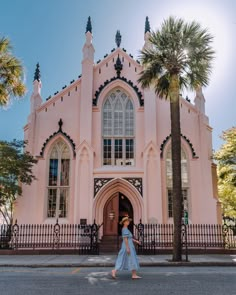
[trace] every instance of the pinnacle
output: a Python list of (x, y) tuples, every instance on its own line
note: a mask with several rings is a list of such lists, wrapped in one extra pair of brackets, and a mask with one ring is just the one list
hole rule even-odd
[(41, 74), (40, 73), (40, 67), (38, 62), (36, 65), (36, 68), (34, 76), (34, 81), (37, 81), (35, 80), (40, 81)]

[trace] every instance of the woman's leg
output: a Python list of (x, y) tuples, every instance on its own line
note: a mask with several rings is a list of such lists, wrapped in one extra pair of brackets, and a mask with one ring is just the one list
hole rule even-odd
[(116, 278), (116, 274), (117, 270), (115, 269), (114, 268), (111, 272), (112, 276), (112, 278)]
[(141, 277), (137, 275), (137, 271), (136, 270), (132, 270), (132, 279), (140, 279)]

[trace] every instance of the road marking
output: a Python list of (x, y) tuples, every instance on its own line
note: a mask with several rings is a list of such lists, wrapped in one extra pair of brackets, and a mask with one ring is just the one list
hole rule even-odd
[(79, 272), (80, 270), (80, 268), (77, 268), (71, 272), (71, 274), (75, 274)]

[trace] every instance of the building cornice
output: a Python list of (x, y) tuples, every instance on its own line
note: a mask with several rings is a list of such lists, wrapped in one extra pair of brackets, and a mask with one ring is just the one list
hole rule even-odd
[(51, 105), (51, 104), (55, 102), (70, 91), (74, 89), (75, 87), (79, 87), (81, 82), (81, 77), (75, 81), (71, 82), (71, 84), (67, 86), (64, 86), (62, 90), (55, 93), (54, 92), (54, 96), (50, 97), (50, 95), (43, 104), (37, 110), (37, 112), (40, 112)]

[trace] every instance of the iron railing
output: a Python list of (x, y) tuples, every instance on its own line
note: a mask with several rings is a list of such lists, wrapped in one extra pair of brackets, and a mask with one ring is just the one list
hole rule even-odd
[[(236, 249), (236, 225), (232, 225), (206, 224), (193, 224), (189, 225), (182, 225), (182, 246), (186, 253), (188, 249), (212, 249), (216, 248), (225, 249)], [(139, 254), (143, 254), (148, 253), (157, 254), (160, 249), (173, 249), (173, 238), (174, 228), (172, 224), (143, 224), (140, 220), (140, 223), (134, 226), (134, 236), (142, 243), (137, 249)]]
[[(92, 225), (76, 224), (59, 224), (57, 220), (56, 224), (22, 224), (20, 225), (16, 223), (10, 226), (6, 225), (0, 225), (0, 249), (10, 249), (15, 250), (30, 249), (35, 250), (42, 249), (59, 250), (70, 249), (74, 250), (79, 254), (99, 254), (99, 250), (100, 236), (102, 236), (102, 225), (98, 225), (95, 221)], [(223, 225), (196, 224), (186, 225), (182, 225), (182, 246), (186, 253), (190, 249), (236, 249), (236, 224), (228, 224), (224, 223)], [(135, 224), (133, 230), (134, 237), (138, 239), (141, 243), (137, 250), (139, 254), (158, 254), (160, 249), (173, 249), (173, 234), (174, 228), (172, 224), (143, 224), (141, 220), (139, 224)]]
[(22, 249), (30, 249), (34, 250), (39, 249), (49, 249), (53, 250), (62, 249), (73, 249), (80, 254), (99, 254), (99, 226), (95, 222), (91, 225), (73, 224), (59, 224), (57, 220), (56, 224), (24, 224), (20, 225), (16, 222), (13, 226), (3, 225), (0, 226), (0, 250), (6, 248), (15, 250)]

